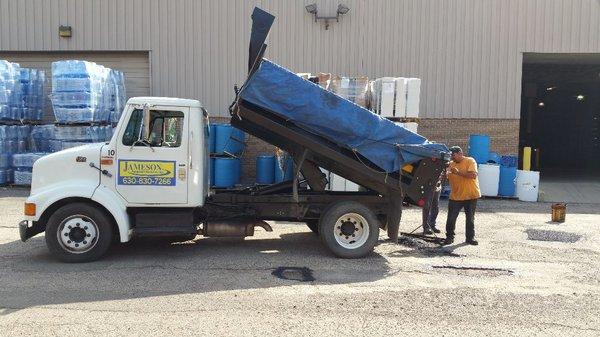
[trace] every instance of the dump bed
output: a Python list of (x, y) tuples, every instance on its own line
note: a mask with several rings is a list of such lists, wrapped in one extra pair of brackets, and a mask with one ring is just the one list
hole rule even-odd
[(435, 184), (448, 159), (446, 145), (428, 142), (425, 138), (375, 114), (325, 89), (262, 57), (266, 47), (264, 41), (274, 17), (257, 8), (253, 14), (253, 28), (250, 47), (249, 76), (237, 95), (231, 109), (232, 118), (231, 123), (235, 126), (289, 152), (294, 158), (297, 168), (296, 174), (301, 172), (312, 190), (323, 190), (325, 183), (319, 167), (326, 169), (381, 195), (402, 195), (417, 203), (421, 202), (426, 191)]

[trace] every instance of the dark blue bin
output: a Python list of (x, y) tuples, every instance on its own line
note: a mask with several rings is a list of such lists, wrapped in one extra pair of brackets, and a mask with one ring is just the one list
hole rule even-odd
[(500, 170), (499, 187), (498, 194), (502, 196), (514, 196), (516, 187), (515, 179), (516, 179), (517, 168), (515, 167), (500, 166)]
[(501, 165), (507, 167), (517, 167), (518, 161), (518, 157), (513, 155), (505, 155), (501, 157)]

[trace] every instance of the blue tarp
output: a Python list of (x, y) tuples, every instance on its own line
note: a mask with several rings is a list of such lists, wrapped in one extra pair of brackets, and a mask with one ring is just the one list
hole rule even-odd
[(426, 157), (440, 157), (442, 152), (449, 152), (445, 145), (428, 142), (427, 139), (375, 114), (313, 83), (303, 79), (286, 69), (264, 59), (258, 69), (246, 83), (240, 94), (242, 99), (279, 115), (293, 122), (298, 126), (357, 152), (388, 173), (398, 171), (404, 164), (414, 162)]

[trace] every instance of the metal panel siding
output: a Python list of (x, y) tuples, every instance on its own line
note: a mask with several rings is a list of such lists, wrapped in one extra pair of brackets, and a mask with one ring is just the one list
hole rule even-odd
[[(200, 99), (213, 115), (227, 116), (226, 108), (233, 97), (232, 86), (243, 82), (245, 75), (251, 11), (256, 4), (277, 16), (268, 44), (267, 57), (297, 72), (327, 72), (352, 76), (366, 75), (372, 78), (383, 76), (414, 76), (423, 78), (421, 110), (424, 118), (519, 118), (522, 59), (523, 52), (600, 53), (600, 1), (593, 0), (344, 0), (351, 10), (325, 30), (322, 22), (316, 23), (304, 9), (305, 4), (316, 2), (321, 15), (334, 14), (339, 1), (329, 0), (286, 1), (282, 0), (206, 0), (0, 0), (0, 51), (148, 51), (151, 58), (151, 84), (154, 95)], [(70, 24), (73, 28), (73, 37), (69, 39), (58, 38), (59, 24)]]

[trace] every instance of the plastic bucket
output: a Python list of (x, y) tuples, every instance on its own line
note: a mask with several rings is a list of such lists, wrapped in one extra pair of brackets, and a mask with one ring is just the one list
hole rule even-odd
[(236, 129), (228, 124), (215, 124), (214, 126), (215, 130), (214, 153), (219, 154), (227, 154), (238, 155), (242, 153), (244, 149), (245, 134), (240, 130)]
[(512, 167), (500, 166), (500, 172), (499, 187), (498, 194), (502, 196), (515, 196), (515, 183), (517, 171), (517, 167)]
[(236, 158), (231, 158), (223, 157), (221, 158), (214, 158), (214, 187), (223, 188), (228, 188), (233, 186), (239, 183), (240, 179), (241, 169), (241, 164), (240, 159)]
[(275, 164), (276, 160), (274, 155), (261, 155), (256, 157), (256, 182), (259, 184), (272, 184), (275, 179)]
[(487, 135), (478, 135), (470, 135), (469, 144), (469, 155), (475, 159), (477, 163), (484, 164), (488, 161), (490, 154), (490, 137)]
[(562, 203), (556, 203), (551, 206), (552, 214), (552, 222), (565, 222), (566, 214), (566, 204)]
[(288, 155), (286, 155), (279, 158), (276, 158), (274, 167), (275, 171), (275, 182), (280, 183), (278, 182), (288, 181), (293, 179), (294, 169), (294, 163), (292, 157)]

